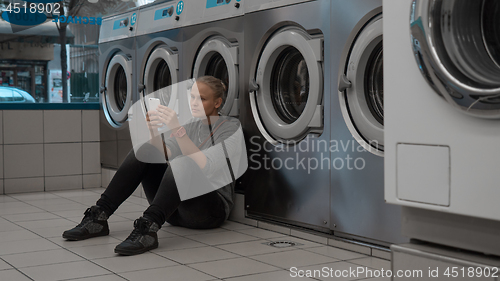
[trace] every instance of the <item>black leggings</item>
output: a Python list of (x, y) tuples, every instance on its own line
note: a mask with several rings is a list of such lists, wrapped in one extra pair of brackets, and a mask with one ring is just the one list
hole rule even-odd
[[(137, 159), (133, 150), (131, 150), (119, 168), (108, 186), (96, 204), (102, 208), (109, 216), (114, 213), (123, 202), (133, 193), (141, 182), (150, 206), (144, 211), (144, 217), (152, 220), (161, 226), (165, 221), (172, 225), (200, 229), (215, 228), (220, 226), (225, 221), (225, 211), (224, 204), (220, 195), (215, 191), (190, 199), (181, 202), (171, 167), (166, 164), (154, 164), (141, 162)], [(183, 169), (190, 171), (189, 176), (199, 176), (204, 177), (208, 181), (201, 171), (198, 165), (188, 157), (183, 157), (182, 161)]]

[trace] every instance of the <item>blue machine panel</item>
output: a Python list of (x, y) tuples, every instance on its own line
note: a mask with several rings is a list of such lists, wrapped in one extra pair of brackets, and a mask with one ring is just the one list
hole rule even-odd
[(124, 28), (126, 28), (128, 24), (128, 18), (122, 18), (124, 19), (116, 20), (113, 25), (113, 30)]
[(223, 5), (229, 4), (232, 1), (230, 0), (207, 0), (206, 8), (211, 8)]
[(171, 6), (166, 8), (156, 10), (154, 16), (154, 20), (159, 20), (164, 18), (168, 18), (172, 16), (174, 11), (174, 8), (175, 7)]

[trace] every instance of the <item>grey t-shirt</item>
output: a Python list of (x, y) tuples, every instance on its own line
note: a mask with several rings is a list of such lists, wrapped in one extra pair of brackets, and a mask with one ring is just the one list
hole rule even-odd
[[(184, 126), (186, 133), (193, 143), (197, 146), (201, 145), (200, 149), (205, 155), (207, 159), (206, 165), (201, 171), (215, 187), (220, 187), (215, 191), (220, 195), (225, 206), (226, 219), (227, 219), (234, 205), (234, 189), (230, 183), (232, 179), (230, 175), (226, 158), (221, 142), (224, 142), (228, 157), (233, 160), (231, 166), (236, 176), (239, 164), (238, 161), (242, 148), (240, 137), (234, 137), (238, 135), (237, 131), (242, 129), (238, 119), (224, 116), (220, 116), (216, 122), (211, 126), (212, 132), (217, 128), (212, 138), (210, 138), (210, 127), (203, 123), (201, 119), (193, 119)], [(170, 161), (183, 154), (182, 153), (176, 139), (174, 137), (165, 139), (165, 145), (170, 149), (171, 153)]]

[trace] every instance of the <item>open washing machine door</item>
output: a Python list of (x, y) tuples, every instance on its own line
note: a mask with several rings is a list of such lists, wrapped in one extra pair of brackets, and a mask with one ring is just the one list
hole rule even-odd
[(341, 68), (339, 72), (338, 86), (341, 110), (347, 126), (353, 136), (362, 147), (368, 151), (380, 156), (384, 156), (384, 112), (383, 103), (384, 99), (383, 86), (383, 44), (382, 40), (383, 22), (380, 8), (373, 11), (365, 16), (356, 26), (352, 32), (343, 51)]
[(106, 71), (105, 78), (104, 88), (101, 89), (103, 101), (102, 100), (103, 111), (108, 122), (113, 127), (118, 128), (124, 125), (128, 117), (128, 112), (132, 102), (132, 62), (130, 58), (122, 52), (118, 52), (110, 60)]
[(222, 115), (238, 116), (239, 112), (238, 105), (239, 86), (238, 47), (231, 43), (225, 38), (221, 36), (214, 36), (207, 39), (202, 45), (199, 50), (194, 64), (193, 73), (193, 77), (196, 78), (207, 75), (216, 77), (224, 82), (227, 88), (227, 96), (224, 105), (220, 111)]
[(464, 112), (477, 117), (488, 118), (500, 118), (500, 1), (494, 0), (479, 0), (475, 1), (453, 0), (414, 0), (410, 17), (411, 43), (419, 69), (426, 80), (434, 90), (448, 102)]
[(250, 84), (250, 100), (253, 116), (260, 131), (267, 140), (272, 143), (295, 141), (301, 140), (310, 132), (321, 133), (323, 128), (323, 108), (322, 104), (323, 96), (323, 39), (313, 37), (303, 30), (296, 27), (286, 27), (276, 32), (265, 45), (258, 63), (255, 79)]
[(177, 86), (178, 80), (178, 55), (165, 45), (159, 45), (151, 53), (147, 61), (143, 75), (144, 84), (139, 86), (139, 90), (141, 99), (146, 106), (145, 97), (154, 97), (160, 99), (161, 104), (173, 109), (178, 112)]

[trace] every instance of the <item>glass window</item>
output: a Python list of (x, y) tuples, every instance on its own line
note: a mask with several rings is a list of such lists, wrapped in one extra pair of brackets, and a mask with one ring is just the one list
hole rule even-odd
[[(101, 26), (83, 23), (76, 20), (68, 25), (66, 33), (66, 41), (62, 43), (56, 24), (50, 20), (56, 18), (49, 13), (45, 13), (50, 19), (41, 26), (36, 26), (25, 30), (24, 35), (18, 33), (8, 34), (0, 34), (1, 49), (3, 59), (0, 59), (0, 87), (14, 87), (22, 92), (10, 92), (9, 102), (30, 102), (32, 98), (37, 103), (99, 103), (99, 53), (98, 44)], [(100, 1), (62, 1), (67, 5), (77, 4), (82, 6), (75, 9), (66, 6), (66, 11), (77, 11), (77, 14), (66, 14), (66, 16), (96, 18), (126, 11), (155, 1), (151, 0), (124, 1), (120, 0)], [(5, 94), (2, 90), (2, 98), (0, 102), (6, 102)], [(21, 4), (25, 1), (11, 0)], [(60, 56), (66, 52), (66, 56)], [(116, 88), (121, 90), (123, 86)], [(15, 99), (10, 95), (16, 95)], [(46, 8), (50, 4), (45, 4)], [(115, 93), (120, 97), (120, 93)]]
[(157, 96), (162, 102), (162, 104), (169, 104), (170, 100), (171, 92), (170, 94), (171, 88), (172, 82), (172, 78), (170, 70), (166, 61), (162, 59), (158, 64), (154, 73), (153, 87), (153, 91), (159, 91)]
[(374, 49), (369, 59), (365, 75), (365, 94), (368, 105), (371, 112), (374, 117), (380, 124), (384, 124), (384, 105), (383, 70), (383, 45), (381, 41)]
[(118, 69), (114, 78), (114, 97), (119, 110), (121, 110), (124, 108), (127, 98), (127, 84), (126, 75), (124, 69), (120, 66)]
[(9, 101), (11, 100), (13, 95), (12, 90), (8, 88), (2, 88), (4, 87), (0, 88), (0, 101), (4, 102)]
[(459, 80), (474, 87), (481, 87), (494, 88), (500, 86), (500, 47), (497, 45), (500, 44), (500, 18), (497, 16), (500, 11), (500, 2), (496, 0), (485, 0), (483, 1), (442, 1), (440, 10), (433, 11), (432, 15), (436, 21), (442, 21), (436, 25), (441, 27), (440, 33), (442, 37), (437, 39), (445, 48), (437, 48), (437, 53), (445, 65), (446, 69), (452, 73)]
[(301, 53), (295, 47), (288, 47), (281, 53), (274, 66), (273, 74), (271, 78), (271, 92), (273, 105), (279, 117), (285, 122), (290, 124), (296, 121), (303, 112), (306, 106), (309, 93), (309, 76), (306, 62)]
[(12, 101), (15, 102), (21, 102), (25, 100), (25, 99), (22, 94), (21, 94), (18, 92), (14, 90), (12, 92), (13, 96), (12, 94)]
[(226, 86), (229, 85), (229, 74), (227, 66), (225, 61), (223, 57), (219, 53), (215, 53), (210, 59), (206, 68), (205, 75), (213, 76), (219, 79), (224, 82)]

